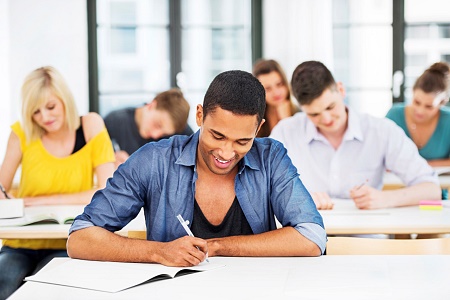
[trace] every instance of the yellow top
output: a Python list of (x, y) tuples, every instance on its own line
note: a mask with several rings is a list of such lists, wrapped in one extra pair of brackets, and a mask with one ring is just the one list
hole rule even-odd
[[(93, 188), (93, 181), (94, 171), (96, 167), (102, 164), (115, 161), (114, 154), (109, 136), (105, 128), (78, 151), (66, 157), (61, 158), (56, 157), (47, 152), (42, 143), (41, 138), (30, 143), (26, 142), (25, 134), (20, 123), (16, 122), (11, 126), (12, 130), (19, 138), (21, 143), (22, 157), (22, 165), (21, 178), (17, 195), (18, 198), (30, 197), (57, 194), (67, 194), (85, 191)], [(38, 240), (31, 240), (21, 239), (19, 240), (4, 240), (2, 244), (14, 248), (41, 249), (65, 249), (66, 239)]]

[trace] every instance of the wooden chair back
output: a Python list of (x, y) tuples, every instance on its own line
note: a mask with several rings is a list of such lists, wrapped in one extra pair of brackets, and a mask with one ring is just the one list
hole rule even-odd
[(128, 236), (129, 238), (140, 239), (146, 239), (146, 230), (130, 230), (132, 231), (128, 231)]
[(327, 248), (327, 255), (409, 255), (432, 254), (450, 254), (450, 238), (417, 239), (382, 239), (353, 237), (328, 237)]

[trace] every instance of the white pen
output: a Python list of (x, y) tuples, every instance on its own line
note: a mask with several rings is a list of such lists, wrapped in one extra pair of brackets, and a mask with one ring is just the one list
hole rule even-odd
[[(178, 213), (177, 218), (189, 236), (194, 237), (193, 233), (192, 232), (188, 226), (189, 222), (187, 219), (186, 222), (180, 214), (179, 215)], [(206, 260), (209, 264), (208, 256), (207, 252), (206, 255)], [(200, 250), (197, 246), (195, 247)]]

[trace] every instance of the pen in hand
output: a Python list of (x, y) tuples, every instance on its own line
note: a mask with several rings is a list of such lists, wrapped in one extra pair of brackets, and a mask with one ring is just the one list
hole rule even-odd
[(10, 198), (2, 184), (0, 182), (0, 188), (6, 199), (10, 199)]
[(355, 190), (359, 190), (361, 187), (365, 185), (365, 182), (361, 183), (363, 184), (358, 185), (355, 189)]
[[(188, 235), (192, 237), (194, 237), (193, 233), (192, 232), (188, 226), (189, 222), (190, 221), (185, 221), (181, 215), (179, 214), (178, 213), (177, 218), (185, 230)], [(206, 259), (205, 259), (209, 264), (208, 256), (207, 252), (206, 254)], [(197, 246), (195, 247), (199, 250), (200, 250)]]
[(354, 189), (357, 190), (358, 190), (364, 186), (368, 181), (366, 178), (366, 181), (363, 182)]

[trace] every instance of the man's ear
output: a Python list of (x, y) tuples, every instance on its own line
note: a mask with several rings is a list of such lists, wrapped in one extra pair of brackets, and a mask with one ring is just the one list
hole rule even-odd
[(203, 108), (201, 104), (198, 104), (196, 108), (196, 122), (197, 126), (201, 127), (202, 126), (203, 118)]
[(145, 107), (149, 110), (156, 109), (157, 107), (157, 102), (153, 100), (153, 101), (150, 102), (145, 104)]
[(338, 91), (342, 96), (344, 99), (346, 95), (346, 91), (344, 86), (342, 82), (337, 82), (336, 85)]
[(255, 135), (256, 137), (257, 135), (260, 130), (262, 126), (265, 122), (265, 119), (262, 119), (261, 123), (260, 123)]

